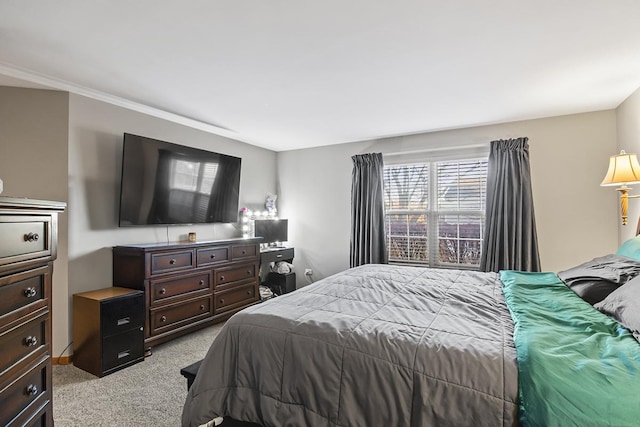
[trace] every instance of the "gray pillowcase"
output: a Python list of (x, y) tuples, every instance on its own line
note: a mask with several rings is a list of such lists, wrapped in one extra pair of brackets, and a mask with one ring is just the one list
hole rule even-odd
[(614, 291), (610, 294), (602, 301), (594, 305), (596, 309), (610, 316), (632, 332), (635, 338), (640, 341), (640, 277), (636, 277)]
[(557, 273), (561, 280), (583, 299), (593, 305), (601, 301), (614, 291), (619, 287), (640, 274), (640, 262), (623, 256), (609, 254), (589, 261), (567, 270)]

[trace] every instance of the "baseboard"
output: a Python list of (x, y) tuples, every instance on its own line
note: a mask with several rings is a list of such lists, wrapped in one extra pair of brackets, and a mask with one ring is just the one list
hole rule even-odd
[(67, 365), (72, 363), (72, 356), (62, 356), (58, 357), (53, 357), (52, 360), (52, 364), (55, 365)]

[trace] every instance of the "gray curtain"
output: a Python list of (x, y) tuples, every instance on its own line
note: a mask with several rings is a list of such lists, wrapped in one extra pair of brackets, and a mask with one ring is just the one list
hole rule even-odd
[(540, 264), (531, 185), (528, 137), (513, 139), (492, 141), (488, 164), (487, 187), (487, 201), (485, 223), (485, 230), (480, 267), (481, 271), (496, 271), (508, 269), (526, 271), (540, 271)]
[(383, 162), (382, 153), (372, 153), (352, 156), (353, 163), (351, 199), (351, 227), (350, 250), (350, 266), (354, 267), (365, 264), (380, 264), (387, 263), (387, 252), (384, 228)]

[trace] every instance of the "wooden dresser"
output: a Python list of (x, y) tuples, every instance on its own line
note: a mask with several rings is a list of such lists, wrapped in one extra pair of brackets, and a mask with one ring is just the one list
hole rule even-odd
[(0, 426), (53, 426), (52, 403), (52, 329), (51, 304), (53, 263), (57, 253), (57, 215), (66, 208), (64, 203), (46, 201), (0, 197)]
[(209, 325), (225, 320), (238, 311), (259, 301), (259, 262), (260, 258), (259, 243), (262, 238), (239, 238), (208, 242), (117, 246), (113, 248), (113, 286), (143, 290), (145, 297), (145, 346), (149, 355), (152, 346)]

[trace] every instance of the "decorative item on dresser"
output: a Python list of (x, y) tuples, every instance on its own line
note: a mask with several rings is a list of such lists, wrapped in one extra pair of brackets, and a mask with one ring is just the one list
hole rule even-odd
[(101, 289), (73, 295), (73, 325), (74, 365), (99, 377), (104, 376), (131, 365), (144, 360), (144, 295), (142, 291), (116, 287)]
[(145, 347), (149, 356), (153, 346), (193, 331), (225, 320), (238, 311), (259, 301), (259, 282), (260, 238), (238, 238), (206, 242), (163, 243), (117, 246), (113, 248), (113, 286), (130, 288), (143, 291), (145, 295)]
[(57, 235), (58, 213), (63, 211), (67, 204), (60, 202), (0, 197), (0, 425), (7, 426), (40, 425), (53, 426), (52, 404), (51, 309), (53, 262), (57, 254)]

